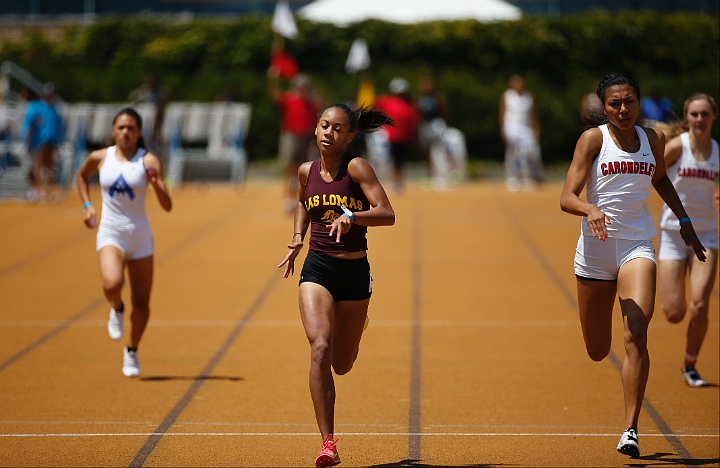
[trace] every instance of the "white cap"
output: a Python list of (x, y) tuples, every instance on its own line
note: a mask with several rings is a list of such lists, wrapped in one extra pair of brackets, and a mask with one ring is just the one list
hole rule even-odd
[(408, 81), (403, 78), (399, 77), (394, 77), (389, 84), (389, 90), (394, 94), (401, 94), (407, 92), (409, 89), (409, 85)]
[(310, 76), (304, 73), (299, 73), (293, 78), (292, 82), (294, 86), (300, 88), (307, 87), (311, 84), (311, 80)]

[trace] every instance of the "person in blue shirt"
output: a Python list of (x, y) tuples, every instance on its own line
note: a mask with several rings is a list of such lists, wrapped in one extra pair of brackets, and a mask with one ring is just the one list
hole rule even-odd
[(55, 93), (53, 83), (47, 83), (43, 89), (43, 98), (32, 100), (27, 107), (21, 130), (21, 137), (26, 145), (29, 158), (28, 178), (32, 187), (28, 194), (28, 198), (32, 201), (40, 201), (51, 197), (50, 187), (52, 182), (52, 171), (54, 163), (54, 156), (56, 148), (63, 140), (63, 127), (61, 118), (55, 106)]
[(651, 89), (649, 94), (641, 99), (641, 103), (640, 108), (641, 114), (645, 119), (654, 121), (667, 123), (671, 120), (676, 120), (677, 116), (675, 115), (672, 101), (668, 98), (663, 96), (655, 89)]

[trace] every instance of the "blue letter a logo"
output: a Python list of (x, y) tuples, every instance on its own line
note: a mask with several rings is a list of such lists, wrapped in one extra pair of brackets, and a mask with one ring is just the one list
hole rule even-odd
[(129, 196), (130, 200), (134, 200), (134, 194), (132, 190), (127, 183), (121, 174), (115, 182), (111, 185), (109, 192), (110, 197), (114, 197), (114, 194), (120, 194), (125, 193)]

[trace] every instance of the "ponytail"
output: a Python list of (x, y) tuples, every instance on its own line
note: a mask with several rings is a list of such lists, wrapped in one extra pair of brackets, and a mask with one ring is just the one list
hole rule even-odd
[(361, 107), (357, 109), (353, 109), (342, 103), (335, 103), (327, 106), (319, 115), (320, 116), (328, 109), (333, 108), (337, 108), (341, 110), (347, 115), (350, 125), (350, 132), (371, 133), (377, 131), (383, 126), (387, 125), (397, 127), (396, 121), (387, 115), (380, 109), (374, 108)]
[(376, 131), (383, 126), (388, 125), (393, 127), (397, 127), (397, 124), (395, 120), (385, 114), (381, 109), (361, 107), (355, 111), (357, 118), (357, 131), (361, 133), (371, 133)]
[(683, 133), (688, 131), (689, 127), (686, 119), (678, 120), (674, 122), (669, 123), (661, 122), (662, 121), (646, 120), (645, 125), (650, 128), (661, 131), (664, 135), (666, 140), (667, 141)]
[(608, 123), (608, 119), (606, 115), (602, 115), (589, 109), (582, 109), (580, 116), (581, 121), (585, 124), (586, 129), (594, 128), (604, 124)]

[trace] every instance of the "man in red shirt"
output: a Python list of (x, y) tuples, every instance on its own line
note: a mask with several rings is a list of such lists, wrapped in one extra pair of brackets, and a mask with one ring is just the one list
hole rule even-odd
[(283, 91), (279, 83), (278, 72), (274, 67), (268, 70), (270, 96), (279, 108), (281, 113), (281, 124), (279, 144), (279, 158), (285, 167), (284, 208), (290, 213), (294, 212), (298, 197), (298, 170), (300, 165), (308, 160), (309, 153), (317, 151), (314, 138), (314, 132), (318, 113), (323, 109), (321, 99), (313, 89), (309, 75), (301, 73), (293, 77), (291, 89)]
[(393, 160), (393, 187), (399, 194), (402, 190), (402, 180), (404, 164), (409, 159), (416, 136), (419, 119), (417, 108), (413, 103), (409, 93), (409, 83), (404, 78), (396, 77), (389, 84), (390, 95), (380, 95), (376, 100), (376, 106), (397, 122), (397, 127), (386, 127), (387, 134)]

